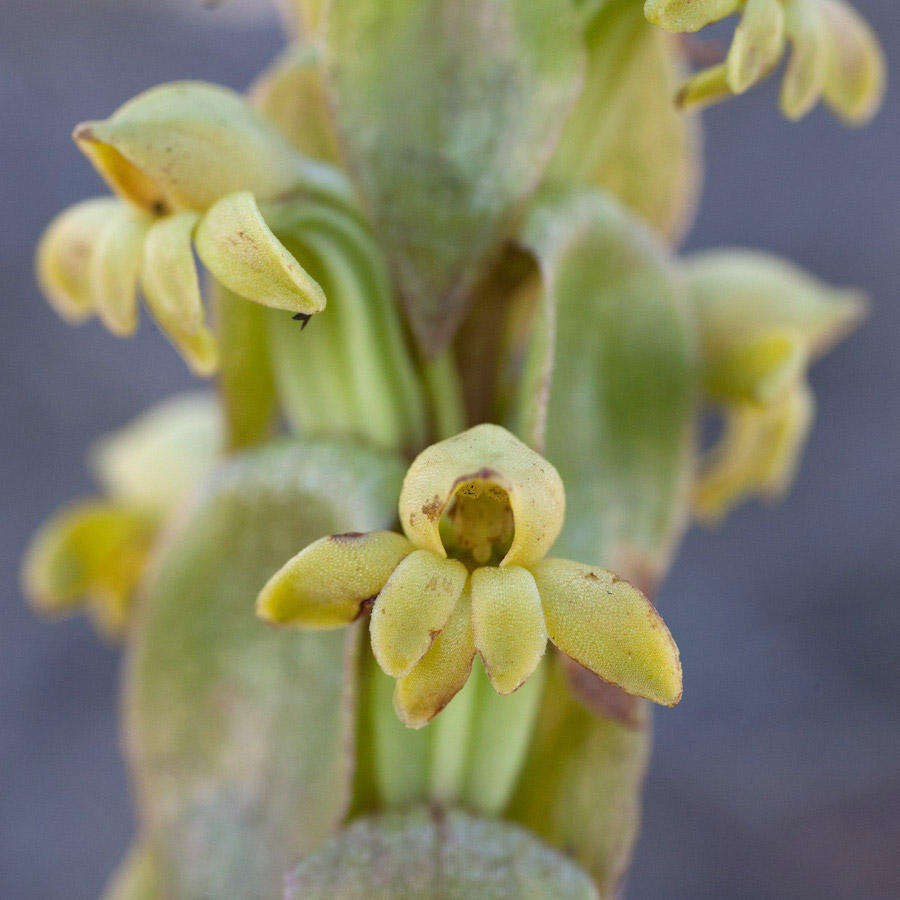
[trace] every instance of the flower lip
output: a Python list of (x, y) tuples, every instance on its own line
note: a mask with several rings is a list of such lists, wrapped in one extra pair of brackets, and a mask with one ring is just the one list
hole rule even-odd
[(507, 431), (496, 425), (484, 424), (427, 448), (413, 462), (405, 478), (399, 505), (401, 523), (408, 538), (418, 546), (443, 556), (448, 556), (442, 533), (447, 534), (447, 518), (455, 516), (456, 533), (465, 549), (474, 550), (475, 562), (482, 563), (490, 556), (485, 547), (485, 540), (495, 548), (506, 547), (498, 565), (528, 565), (544, 557), (561, 531), (566, 499), (561, 480), (554, 467)]

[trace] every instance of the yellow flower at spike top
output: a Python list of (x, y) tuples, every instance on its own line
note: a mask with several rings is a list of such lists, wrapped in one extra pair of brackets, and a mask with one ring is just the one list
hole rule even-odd
[(664, 622), (643, 593), (608, 570), (547, 556), (563, 525), (566, 498), (562, 481), (552, 465), (500, 426), (484, 424), (429, 447), (414, 460), (405, 477), (398, 507), (404, 536), (391, 532), (351, 533), (322, 537), (292, 558), (268, 581), (257, 601), (257, 615), (273, 623), (311, 629), (345, 626), (371, 610), (370, 631), (372, 650), (380, 667), (397, 681), (393, 700), (398, 716), (408, 727), (421, 728), (442, 710), (467, 681), (477, 651), (493, 686), (501, 695), (515, 691), (535, 671), (549, 641), (600, 677), (632, 693), (671, 707), (679, 702), (683, 688), (678, 650)]

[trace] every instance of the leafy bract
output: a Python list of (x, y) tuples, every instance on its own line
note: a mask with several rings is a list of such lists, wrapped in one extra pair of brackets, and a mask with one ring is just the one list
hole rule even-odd
[(693, 462), (692, 438), (697, 398), (697, 376), (693, 328), (675, 262), (660, 241), (614, 201), (594, 190), (547, 196), (533, 206), (523, 225), (522, 238), (538, 259), (542, 281), (515, 421), (519, 435), (534, 446), (544, 445), (544, 455), (555, 465), (568, 489), (565, 525), (553, 552), (612, 568), (647, 590), (666, 563), (669, 551), (685, 518), (688, 480)]
[(236, 458), (213, 476), (192, 513), (184, 518), (157, 560), (155, 575), (143, 599), (142, 620), (129, 658), (125, 708), (128, 752), (135, 773), (141, 825), (153, 848), (169, 895), (177, 897), (219, 896), (242, 897), (275, 896), (288, 866), (336, 826), (350, 797), (352, 702), (344, 633), (333, 632), (313, 634), (274, 630), (254, 616), (254, 598), (268, 577), (290, 554), (319, 535), (358, 526), (375, 529), (391, 523), (403, 468), (395, 458), (340, 443), (280, 443)]
[(446, 345), (456, 329), (482, 262), (496, 251), (515, 211), (539, 181), (580, 85), (582, 51), (576, 11), (568, 0), (535, 3), (530, 0), (421, 1), (333, 0), (326, 22), (327, 67), (337, 120), (348, 164), (370, 209), (375, 230), (389, 256), (414, 331), (424, 349), (432, 354)]
[(288, 878), (286, 900), (330, 898), (411, 897), (458, 898), (566, 898), (570, 900), (594, 898), (598, 895), (586, 874), (571, 861), (547, 847), (522, 830), (505, 823), (473, 817), (461, 812), (419, 808), (357, 819), (345, 831), (327, 841), (317, 852), (300, 863)]
[(701, 181), (699, 122), (676, 107), (672, 99), (685, 69), (675, 40), (646, 21), (639, 2), (632, 0), (606, 0), (588, 22), (586, 30), (587, 65), (584, 88), (568, 120), (548, 171), (548, 179), (561, 184), (583, 182), (605, 188), (672, 240), (676, 240), (685, 232), (695, 209)]

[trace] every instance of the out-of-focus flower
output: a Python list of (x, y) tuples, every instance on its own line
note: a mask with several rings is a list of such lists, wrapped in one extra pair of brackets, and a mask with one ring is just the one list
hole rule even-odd
[(37, 610), (48, 616), (62, 616), (86, 607), (101, 634), (116, 639), (128, 627), (134, 596), (165, 517), (180, 504), (210, 468), (225, 439), (218, 405), (211, 397), (190, 395), (169, 400), (145, 413), (133, 423), (99, 442), (92, 454), (93, 467), (105, 491), (104, 496), (75, 503), (53, 514), (34, 535), (23, 562), (22, 577), (23, 590)]
[(694, 32), (742, 9), (741, 18), (724, 62), (699, 72), (685, 83), (677, 98), (683, 106), (701, 106), (744, 92), (769, 74), (780, 60), (788, 43), (792, 49), (782, 82), (780, 105), (785, 117), (799, 120), (822, 98), (840, 118), (851, 124), (863, 124), (875, 114), (883, 96), (886, 74), (884, 57), (877, 38), (865, 20), (844, 0), (658, 0), (646, 0), (644, 8), (648, 20), (672, 32)]
[(38, 280), (49, 301), (68, 321), (80, 321), (95, 313), (117, 335), (130, 335), (137, 325), (139, 287), (154, 318), (195, 372), (208, 376), (217, 366), (216, 341), (206, 324), (194, 251), (218, 282), (249, 300), (307, 317), (325, 308), (325, 293), (269, 229), (258, 204), (290, 195), (323, 196), (341, 203), (350, 201), (349, 188), (335, 169), (302, 157), (272, 125), (233, 91), (200, 82), (179, 82), (155, 87), (127, 102), (107, 120), (83, 123), (74, 130), (74, 139), (119, 198), (86, 200), (61, 213), (48, 227), (39, 245), (36, 260)]
[(766, 255), (742, 251), (716, 251), (697, 255), (685, 263), (686, 281), (695, 303), (704, 367), (705, 395), (722, 411), (723, 431), (695, 485), (694, 506), (699, 518), (714, 522), (743, 499), (758, 494), (771, 499), (781, 498), (790, 486), (814, 418), (814, 399), (805, 378), (811, 363), (855, 327), (865, 308), (858, 292), (831, 288), (792, 265)]
[(481, 425), (425, 449), (410, 465), (398, 504), (404, 535), (387, 532), (341, 534), (322, 538), (301, 551), (270, 579), (257, 600), (257, 613), (268, 622), (314, 629), (344, 626), (371, 609), (370, 633), (373, 652), (382, 669), (397, 680), (393, 702), (400, 719), (411, 728), (426, 725), (466, 683), (476, 651), (481, 656), (491, 683), (500, 694), (515, 691), (535, 670), (545, 651), (548, 637), (558, 648), (606, 680), (664, 705), (675, 705), (681, 697), (682, 681), (678, 649), (654, 607), (639, 590), (606, 570), (561, 559), (545, 558), (563, 526), (565, 491), (554, 467), (500, 426)]

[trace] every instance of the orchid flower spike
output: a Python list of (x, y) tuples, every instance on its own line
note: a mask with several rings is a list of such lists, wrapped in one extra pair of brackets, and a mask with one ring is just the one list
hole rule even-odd
[(503, 428), (485, 423), (427, 448), (411, 463), (398, 502), (403, 535), (390, 532), (352, 533), (327, 536), (305, 548), (274, 574), (257, 598), (257, 614), (270, 623), (313, 629), (341, 627), (371, 611), (370, 642), (379, 667), (396, 679), (394, 705), (399, 718), (412, 729), (426, 725), (466, 683), (477, 651), (494, 688), (503, 695), (517, 690), (534, 671), (545, 652), (548, 641), (604, 679), (636, 695), (670, 706), (678, 704), (683, 689), (679, 652), (664, 622), (642, 592), (608, 570), (547, 556), (562, 528), (565, 506), (564, 485), (553, 466)]

